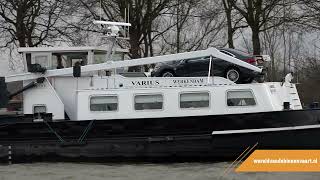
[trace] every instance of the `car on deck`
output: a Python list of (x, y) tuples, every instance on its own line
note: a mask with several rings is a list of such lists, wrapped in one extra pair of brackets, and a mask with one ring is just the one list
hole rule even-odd
[[(151, 72), (151, 76), (156, 77), (189, 77), (208, 76), (209, 67), (210, 59), (209, 57), (205, 57), (200, 59), (189, 59), (156, 64), (154, 68)], [(226, 61), (222, 60), (218, 58), (212, 58), (212, 71), (211, 75), (224, 77), (236, 83), (249, 83), (253, 81), (256, 77), (263, 76), (263, 74), (258, 74), (248, 69)], [(226, 48), (220, 48), (219, 51), (233, 57), (253, 65), (257, 66), (257, 62), (255, 56), (249, 54), (242, 51), (236, 49)], [(264, 81), (264, 78), (259, 77), (257, 81)]]

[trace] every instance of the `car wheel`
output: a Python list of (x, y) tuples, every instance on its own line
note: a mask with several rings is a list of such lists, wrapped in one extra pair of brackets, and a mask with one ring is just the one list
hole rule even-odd
[(265, 74), (261, 74), (263, 75), (259, 75), (256, 79), (256, 80), (258, 83), (262, 83), (265, 82), (266, 76)]
[(225, 77), (231, 81), (235, 82), (236, 83), (240, 82), (240, 71), (238, 69), (234, 68), (230, 68), (226, 71), (225, 76)]
[(161, 77), (175, 77), (175, 74), (173, 72), (169, 71), (164, 71), (163, 73), (162, 71)]

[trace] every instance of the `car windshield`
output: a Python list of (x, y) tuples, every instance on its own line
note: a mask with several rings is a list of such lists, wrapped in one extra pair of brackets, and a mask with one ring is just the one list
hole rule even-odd
[(250, 54), (240, 50), (236, 49), (230, 49), (232, 48), (228, 49), (224, 49), (225, 51), (229, 51), (229, 52), (237, 54), (241, 56), (252, 56)]

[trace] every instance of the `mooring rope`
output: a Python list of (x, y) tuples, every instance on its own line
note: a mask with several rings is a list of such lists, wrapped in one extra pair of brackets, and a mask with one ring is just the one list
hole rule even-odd
[(90, 121), (90, 122), (82, 134), (79, 138), (77, 142), (81, 143), (85, 138), (87, 135), (93, 124), (94, 120)]
[(55, 134), (58, 139), (59, 139), (61, 143), (65, 143), (64, 139), (52, 128), (48, 122), (44, 120), (45, 124), (47, 125), (51, 132)]
[[(90, 121), (90, 122), (85, 129), (82, 134), (77, 141), (79, 143), (83, 142), (83, 141), (86, 137), (93, 124), (94, 120)], [(48, 127), (51, 132), (54, 133), (61, 143), (65, 143), (66, 141), (53, 129), (47, 121), (44, 121), (45, 123)]]

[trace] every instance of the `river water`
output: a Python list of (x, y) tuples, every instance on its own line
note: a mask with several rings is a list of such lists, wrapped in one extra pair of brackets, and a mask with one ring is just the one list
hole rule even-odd
[(101, 164), (75, 163), (41, 163), (25, 164), (1, 165), (0, 168), (0, 180), (134, 180), (212, 180), (280, 180), (320, 180), (320, 173), (237, 173), (233, 170), (228, 173), (224, 173), (231, 163), (224, 162), (222, 163), (182, 163), (160, 164), (123, 164), (125, 163)]

